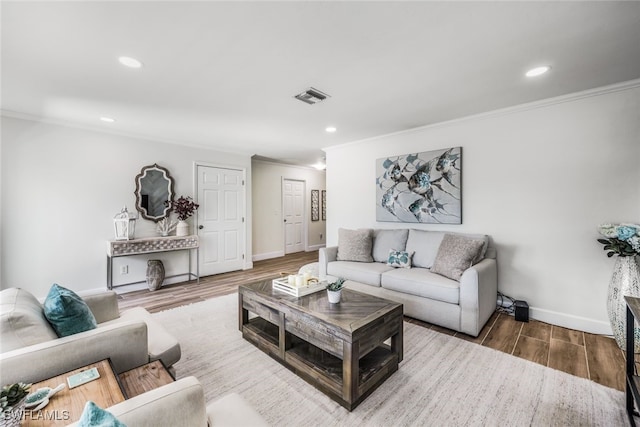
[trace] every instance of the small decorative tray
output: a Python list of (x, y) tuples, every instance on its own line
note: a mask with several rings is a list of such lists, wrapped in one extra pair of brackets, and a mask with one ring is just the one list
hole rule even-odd
[(297, 287), (294, 285), (289, 285), (287, 279), (273, 279), (272, 284), (272, 289), (279, 291), (298, 297), (304, 296), (313, 293), (320, 291), (326, 288), (326, 282), (317, 282), (310, 284), (306, 286)]

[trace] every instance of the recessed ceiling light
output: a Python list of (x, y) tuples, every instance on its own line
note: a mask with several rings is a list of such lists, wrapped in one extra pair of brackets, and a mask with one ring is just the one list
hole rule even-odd
[(132, 68), (140, 68), (142, 67), (142, 63), (138, 60), (134, 58), (130, 57), (123, 56), (118, 58), (119, 62), (123, 65)]
[(525, 75), (528, 77), (532, 77), (539, 76), (549, 71), (552, 68), (549, 66), (541, 66), (528, 70)]
[(110, 117), (101, 117), (100, 120), (104, 122), (111, 123), (115, 122), (116, 120)]
[(330, 126), (325, 129), (327, 133), (333, 133), (337, 131), (337, 128), (332, 126)]

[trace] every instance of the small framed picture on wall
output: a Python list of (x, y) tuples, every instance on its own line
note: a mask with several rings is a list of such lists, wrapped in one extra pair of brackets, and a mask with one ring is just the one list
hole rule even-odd
[(319, 221), (319, 190), (311, 190), (311, 221)]

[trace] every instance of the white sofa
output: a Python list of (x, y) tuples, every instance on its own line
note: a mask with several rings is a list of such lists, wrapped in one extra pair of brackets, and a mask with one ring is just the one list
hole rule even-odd
[(81, 296), (94, 315), (98, 324), (97, 328), (65, 337), (59, 338), (45, 317), (42, 305), (31, 293), (19, 288), (8, 288), (0, 292), (0, 340), (1, 344), (0, 363), (0, 383), (7, 384), (17, 382), (35, 382), (109, 357), (117, 374), (157, 359), (161, 360), (169, 368), (181, 358), (181, 350), (178, 341), (153, 319), (145, 309), (138, 307), (119, 312), (116, 293), (111, 291)]
[[(394, 230), (371, 230), (371, 262), (364, 262), (341, 260), (339, 255), (340, 239), (338, 246), (321, 248), (319, 255), (319, 275), (321, 280), (333, 280), (338, 277), (347, 279), (345, 287), (398, 302), (404, 304), (404, 315), (476, 337), (496, 308), (497, 294), (497, 265), (495, 249), (489, 246), (489, 236), (409, 229), (396, 229)], [(469, 267), (462, 274), (459, 281), (431, 272), (445, 234), (449, 234), (482, 240), (483, 245)], [(386, 265), (390, 249), (406, 251), (413, 254), (413, 268), (397, 268)]]
[[(267, 425), (262, 417), (236, 393), (226, 395), (206, 406), (204, 392), (202, 386), (195, 377), (186, 377), (169, 384), (134, 397), (105, 409), (126, 425), (133, 427), (173, 427), (177, 426), (202, 427), (210, 426), (215, 427), (261, 427)], [(76, 422), (70, 426), (77, 426)]]

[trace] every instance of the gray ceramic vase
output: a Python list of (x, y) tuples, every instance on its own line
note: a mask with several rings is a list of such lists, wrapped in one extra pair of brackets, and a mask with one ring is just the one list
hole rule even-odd
[(146, 277), (147, 286), (150, 291), (155, 291), (161, 287), (165, 278), (165, 271), (164, 266), (161, 260), (148, 260), (147, 266)]

